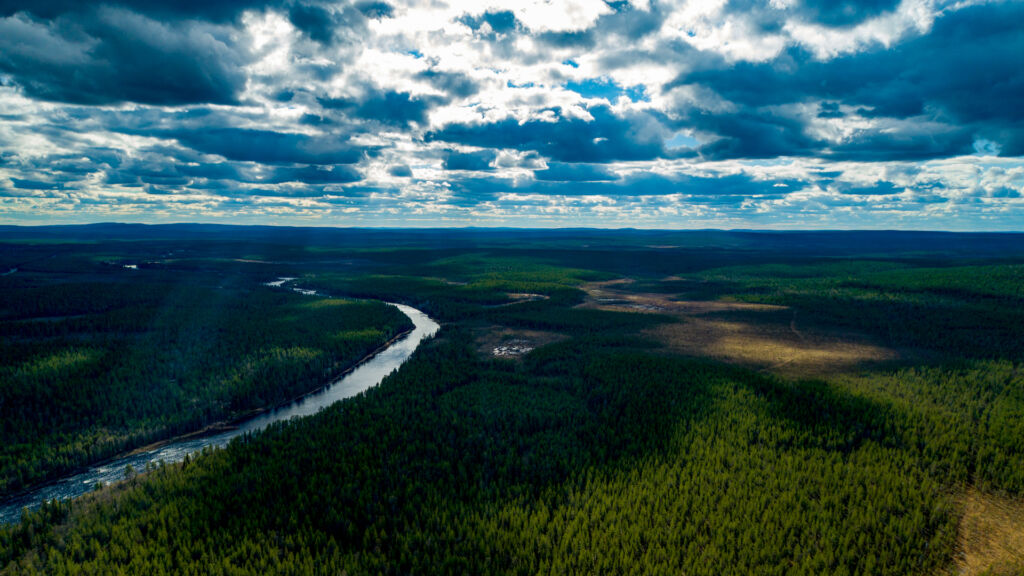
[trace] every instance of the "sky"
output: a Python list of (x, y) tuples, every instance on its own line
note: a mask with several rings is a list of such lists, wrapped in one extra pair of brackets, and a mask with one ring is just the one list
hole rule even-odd
[(1024, 230), (1024, 3), (971, 0), (630, 0), (356, 0), (105, 0), (0, 0), (0, 223), (201, 222), (326, 226), (477, 226), (662, 228)]

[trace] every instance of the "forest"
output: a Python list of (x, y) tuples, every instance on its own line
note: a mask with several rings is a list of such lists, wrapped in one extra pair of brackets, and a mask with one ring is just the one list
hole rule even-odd
[(18, 272), (0, 279), (0, 420), (0, 496), (141, 445), (193, 431), (286, 401), (323, 385), (330, 376), (350, 366), (410, 326), (407, 318), (395, 309), (379, 303), (308, 297), (219, 274), (197, 272), (186, 274), (126, 267), (116, 255), (97, 256), (62, 246), (53, 258), (17, 263)]
[[(280, 401), (319, 383), (407, 326), (394, 309), (355, 298), (409, 303), (441, 321), (443, 329), (380, 385), (307, 418), (289, 421), (69, 501), (49, 503), (0, 530), (0, 574), (1024, 574), (1024, 236), (1008, 234), (669, 232), (648, 231), (382, 230), (89, 226), (0, 229), (0, 268), (18, 270), (0, 279), (2, 462), (8, 490), (158, 436), (179, 433)], [(314, 299), (263, 285), (282, 275), (325, 295)], [(498, 356), (499, 344), (518, 352)]]

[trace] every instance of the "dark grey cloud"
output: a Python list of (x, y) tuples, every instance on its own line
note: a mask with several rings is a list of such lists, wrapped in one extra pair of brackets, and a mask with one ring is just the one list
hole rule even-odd
[(556, 111), (557, 121), (533, 120), (522, 122), (512, 118), (492, 123), (470, 124), (453, 124), (425, 135), (426, 141), (443, 141), (487, 148), (506, 148), (524, 151), (535, 151), (556, 161), (569, 162), (608, 162), (618, 160), (648, 160), (668, 155), (663, 143), (669, 134), (661, 119), (650, 113), (632, 113), (622, 116), (616, 115), (609, 106), (599, 105), (588, 108), (593, 120), (587, 120), (576, 117), (568, 117)]
[[(202, 19), (221, 22), (235, 19), (243, 10), (285, 5), (286, 1), (280, 0), (105, 0), (104, 5), (122, 8), (167, 19), (176, 18)], [(87, 12), (98, 4), (79, 0), (33, 0), (29, 2), (22, 0), (0, 0), (0, 16), (7, 16), (21, 12), (28, 13), (38, 17), (51, 19), (65, 14)]]
[(995, 189), (988, 195), (986, 195), (990, 198), (1013, 198), (1011, 199), (1021, 198), (1022, 196), (1020, 192), (1014, 189), (1007, 187), (999, 187)]
[(49, 182), (36, 180), (15, 178), (11, 178), (12, 183), (14, 188), (21, 190), (60, 190), (64, 189), (64, 183), (60, 182)]
[(362, 180), (362, 176), (359, 171), (350, 166), (342, 165), (334, 166), (310, 166), (288, 167), (276, 167), (269, 178), (260, 179), (262, 182), (271, 183), (299, 182), (309, 184), (342, 184), (356, 182)]
[[(367, 35), (367, 17), (382, 18), (390, 14), (389, 5), (381, 2), (364, 2), (354, 6), (347, 2), (229, 0), (153, 2), (138, 0), (113, 0), (102, 3), (50, 0), (29, 3), (0, 0), (0, 33), (0, 73), (10, 74), (10, 81), (23, 88), (28, 97), (80, 104), (109, 104), (127, 102), (162, 105), (217, 104), (237, 104), (247, 80), (244, 68), (254, 58), (237, 17), (246, 9), (264, 9), (283, 12), (304, 35), (323, 44), (333, 43), (359, 47)], [(294, 70), (324, 80), (337, 72), (311, 58), (295, 63)]]
[(401, 164), (399, 165), (391, 166), (387, 172), (392, 176), (406, 178), (412, 177), (413, 175), (411, 168), (407, 165)]
[(548, 181), (571, 182), (606, 181), (614, 181), (621, 178), (603, 166), (590, 164), (575, 164), (556, 162), (550, 162), (547, 169), (534, 171), (534, 175), (537, 180)]
[(400, 127), (412, 124), (425, 124), (427, 112), (444, 102), (443, 98), (431, 96), (418, 96), (407, 92), (385, 91), (371, 86), (358, 97), (346, 98), (320, 98), (319, 103), (325, 110), (342, 112), (350, 119), (358, 119), (374, 121), (382, 124)]
[(753, 196), (764, 198), (777, 198), (803, 186), (802, 182), (794, 180), (770, 181), (760, 181), (744, 174), (705, 177), (686, 175), (669, 176), (649, 173), (634, 173), (616, 181), (573, 182), (569, 187), (562, 182), (539, 180), (525, 181), (499, 177), (467, 178), (452, 182), (453, 201), (459, 206), (472, 206), (497, 200), (501, 195), (509, 193), (546, 196), (560, 195), (567, 196), (605, 196), (613, 198), (626, 199), (643, 196), (660, 197), (676, 194), (685, 195), (688, 203), (735, 205)]
[(197, 129), (170, 131), (161, 135), (177, 139), (181, 144), (202, 153), (219, 155), (229, 160), (256, 162), (270, 164), (354, 164), (374, 150), (352, 145), (344, 140), (328, 137), (315, 138), (304, 134), (233, 128)]
[(800, 11), (806, 18), (829, 26), (840, 27), (854, 25), (870, 18), (878, 16), (885, 12), (891, 12), (898, 7), (900, 0), (803, 0), (799, 6)]
[(183, 175), (190, 177), (211, 180), (221, 180), (242, 181), (247, 179), (234, 164), (228, 163), (205, 163), (193, 165), (191, 164), (176, 165), (176, 170)]
[(517, 30), (520, 26), (513, 12), (509, 11), (487, 11), (482, 14), (474, 16), (468, 15), (461, 18), (460, 21), (465, 24), (475, 32), (485, 36), (493, 36), (503, 34), (507, 34)]
[(123, 152), (103, 147), (90, 147), (85, 149), (79, 154), (53, 154), (39, 157), (31, 156), (22, 159), (21, 167), (31, 171), (36, 174), (49, 174), (57, 178), (70, 179), (82, 178), (88, 175), (106, 170), (120, 165), (123, 157)]
[(147, 155), (144, 161), (131, 163), (105, 172), (105, 183), (112, 185), (135, 186), (155, 186), (163, 190), (186, 187), (205, 190), (225, 190), (236, 189), (243, 193), (247, 188), (239, 189), (240, 184), (278, 185), (282, 184), (313, 186), (320, 186), (335, 184), (348, 184), (362, 180), (362, 174), (350, 165), (287, 165), (266, 167), (251, 163), (238, 163), (224, 162), (197, 164), (182, 164), (178, 158), (155, 155)]
[(819, 105), (819, 112), (817, 116), (819, 118), (841, 118), (846, 115), (840, 111), (839, 103), (833, 102), (821, 102)]
[(380, 1), (369, 0), (356, 3), (356, 9), (360, 11), (365, 17), (372, 19), (383, 19), (392, 17), (394, 10), (392, 6), (386, 2)]
[[(299, 186), (297, 187), (284, 187), (250, 188), (240, 191), (225, 191), (223, 195), (229, 197), (225, 202), (233, 203), (241, 207), (247, 207), (251, 206), (250, 198), (254, 197), (305, 198), (321, 198), (325, 193), (323, 186)], [(267, 204), (261, 201), (260, 206), (265, 208)], [(290, 206), (286, 203), (282, 203), (281, 207)]]
[(325, 45), (340, 42), (351, 44), (359, 44), (367, 33), (367, 20), (385, 18), (391, 16), (390, 6), (381, 2), (361, 3), (354, 6), (344, 2), (334, 2), (320, 3), (303, 0), (286, 5), (289, 20), (299, 30), (311, 39)]
[(748, 24), (761, 32), (773, 33), (781, 31), (787, 22), (794, 20), (822, 25), (833, 28), (848, 28), (896, 10), (901, 0), (800, 0), (788, 6), (778, 8), (762, 0), (729, 0), (725, 9), (727, 13), (744, 16)]
[(289, 19), (294, 26), (306, 34), (312, 39), (322, 43), (329, 43), (333, 40), (335, 23), (333, 14), (321, 6), (304, 4), (294, 4), (289, 11)]
[(433, 69), (429, 69), (418, 73), (417, 77), (428, 82), (433, 86), (446, 94), (451, 98), (467, 98), (477, 94), (480, 90), (479, 84), (469, 76), (463, 73), (442, 71)]
[(885, 181), (880, 181), (868, 186), (857, 186), (844, 183), (837, 186), (837, 190), (842, 194), (867, 196), (888, 195), (898, 194), (903, 191), (903, 188), (897, 186), (891, 182)]
[(253, 161), (196, 162), (196, 157), (189, 151), (155, 148), (140, 152), (129, 161), (117, 167), (107, 167), (103, 169), (106, 183), (132, 186), (151, 185), (163, 187), (180, 187), (187, 186), (200, 189), (224, 189), (241, 184), (255, 184), (274, 185), (287, 183), (314, 185), (345, 184), (360, 181), (362, 176), (358, 170), (347, 164), (334, 165), (326, 164), (279, 164), (268, 166)]
[(62, 16), (53, 21), (37, 20), (23, 14), (0, 20), (0, 71), (11, 75), (13, 81), (34, 98), (83, 104), (106, 104), (130, 101), (150, 104), (173, 105), (196, 103), (234, 104), (246, 81), (241, 66), (247, 62), (247, 49), (237, 43), (230, 29), (209, 24), (172, 22), (162, 23), (125, 10), (98, 9), (87, 14)]
[(822, 143), (806, 135), (805, 126), (800, 120), (766, 112), (741, 111), (733, 114), (715, 113), (697, 113), (688, 117), (687, 122), (694, 128), (717, 135), (717, 139), (699, 148), (700, 155), (709, 159), (749, 158), (760, 159), (786, 155), (791, 156), (812, 155), (821, 151)]
[(179, 187), (188, 184), (190, 180), (188, 176), (182, 173), (174, 159), (163, 156), (159, 154), (144, 153), (138, 158), (134, 158), (115, 169), (105, 171), (105, 183), (133, 186), (142, 186)]
[(591, 49), (595, 47), (599, 38), (594, 28), (577, 31), (548, 31), (540, 33), (536, 37), (539, 42), (555, 48), (575, 49), (583, 51)]
[(94, 174), (101, 174), (113, 169), (121, 164), (121, 153), (107, 148), (95, 147), (86, 149), (80, 154), (54, 154), (42, 156), (31, 155), (22, 157), (0, 154), (0, 160), (4, 157), (9, 158), (9, 166), (18, 176), (12, 177), (14, 188), (26, 190), (59, 190), (76, 188), (81, 181)]
[(924, 126), (923, 129), (907, 128), (891, 131), (885, 129), (872, 131), (848, 142), (825, 149), (822, 155), (834, 160), (880, 161), (906, 161), (925, 160), (973, 153), (974, 135), (970, 129), (955, 126), (945, 127)]
[[(685, 73), (671, 85), (706, 86), (740, 108), (729, 113), (682, 110), (683, 123), (721, 137), (700, 151), (709, 158), (753, 158), (786, 155), (809, 155), (867, 160), (924, 159), (970, 153), (972, 140), (981, 136), (996, 143), (1006, 157), (1024, 155), (1024, 107), (1007, 103), (1024, 101), (1024, 66), (1020, 65), (1024, 42), (1018, 23), (1024, 21), (1024, 5), (1017, 3), (990, 3), (945, 14), (936, 21), (933, 30), (889, 48), (879, 47), (822, 62), (800, 48), (791, 48), (772, 61), (761, 63), (706, 62), (702, 68)], [(803, 120), (764, 108), (795, 103), (812, 103), (820, 107), (818, 117), (840, 117), (839, 104), (850, 106), (867, 118), (909, 120), (901, 125), (886, 124), (886, 131), (866, 130), (839, 146), (807, 137)]]
[(455, 151), (450, 151), (446, 152), (443, 165), (446, 170), (490, 171), (494, 170), (492, 164), (498, 155), (490, 149), (485, 151), (462, 153)]
[[(547, 31), (534, 35), (540, 43), (556, 48), (584, 50), (592, 49), (602, 43), (628, 46), (658, 31), (661, 27), (668, 13), (656, 2), (652, 2), (649, 9), (639, 9), (629, 3), (607, 3), (613, 9), (611, 13), (602, 14), (593, 25), (583, 30), (561, 31)], [(497, 13), (486, 13), (478, 17), (462, 19), (465, 23), (479, 33), (483, 31), (494, 31), (490, 34), (481, 34), (484, 38), (492, 41), (525, 31), (510, 11)], [(488, 26), (482, 27), (485, 22)]]

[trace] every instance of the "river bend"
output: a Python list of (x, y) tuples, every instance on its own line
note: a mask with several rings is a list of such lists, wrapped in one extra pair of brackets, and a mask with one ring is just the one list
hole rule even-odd
[(326, 386), (291, 403), (260, 414), (238, 423), (233, 429), (208, 435), (173, 440), (149, 451), (137, 451), (94, 466), (86, 470), (46, 484), (30, 491), (19, 494), (0, 504), (0, 524), (20, 521), (22, 508), (35, 509), (45, 501), (74, 498), (92, 490), (97, 482), (107, 484), (123, 480), (127, 465), (138, 471), (144, 471), (149, 464), (180, 462), (189, 454), (196, 453), (207, 447), (222, 447), (237, 436), (262, 430), (272, 423), (313, 414), (337, 401), (351, 397), (378, 384), (408, 359), (422, 341), (436, 333), (440, 326), (435, 321), (419, 310), (405, 305), (393, 304), (409, 317), (415, 329), (352, 370)]

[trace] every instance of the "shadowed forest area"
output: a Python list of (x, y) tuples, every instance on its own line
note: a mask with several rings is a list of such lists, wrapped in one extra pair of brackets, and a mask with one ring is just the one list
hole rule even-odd
[[(178, 464), (166, 465), (70, 502), (48, 504), (0, 530), (0, 574), (128, 573), (133, 574), (1022, 574), (1024, 558), (1024, 236), (1009, 234), (538, 230), (346, 230), (200, 226), (98, 226), (0, 229), (0, 276), (2, 493), (130, 447), (194, 429), (296, 396), (407, 327), (401, 314), (368, 298), (411, 304), (439, 320), (442, 330), (381, 385), (305, 419), (280, 424)], [(326, 295), (313, 299), (263, 286), (281, 276)]]

